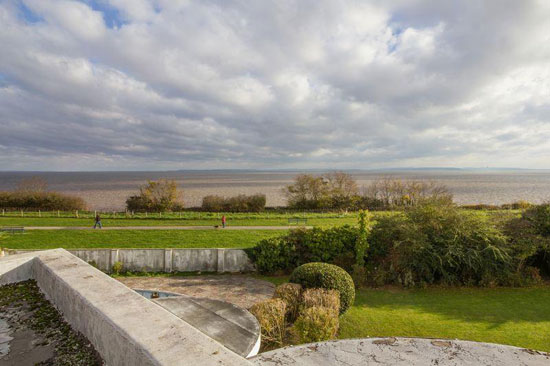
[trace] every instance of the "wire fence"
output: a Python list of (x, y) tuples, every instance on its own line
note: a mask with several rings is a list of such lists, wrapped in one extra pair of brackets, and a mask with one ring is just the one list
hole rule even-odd
[(193, 211), (171, 212), (144, 212), (122, 211), (104, 211), (100, 210), (88, 211), (74, 210), (76, 211), (40, 211), (11, 210), (1, 209), (0, 217), (25, 218), (81, 218), (92, 219), (99, 214), (101, 218), (110, 219), (155, 219), (198, 220), (219, 219), (223, 216), (230, 216), (234, 219), (277, 219), (300, 218), (332, 218), (353, 217), (357, 216), (357, 212), (313, 212), (281, 211), (273, 212), (267, 211), (255, 213), (231, 212), (213, 212)]

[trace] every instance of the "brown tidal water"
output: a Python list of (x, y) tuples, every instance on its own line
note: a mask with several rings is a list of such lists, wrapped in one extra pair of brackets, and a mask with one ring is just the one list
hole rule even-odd
[[(292, 171), (168, 171), (166, 172), (0, 172), (0, 190), (12, 190), (20, 180), (32, 176), (40, 176), (47, 180), (49, 189), (79, 196), (86, 200), (91, 210), (124, 210), (126, 197), (137, 192), (139, 186), (149, 180), (164, 178), (177, 180), (184, 193), (185, 207), (200, 206), (202, 197), (212, 194), (227, 196), (242, 194), (264, 193), (267, 197), (267, 206), (281, 206), (287, 203), (281, 191), (284, 186), (291, 183), (293, 179), (300, 172)], [(507, 203), (521, 199), (536, 203), (550, 201), (550, 170), (505, 170), (501, 171), (491, 170), (410, 170), (402, 171), (392, 170), (390, 171), (356, 171), (350, 172), (357, 181), (360, 187), (367, 187), (372, 181), (388, 176), (404, 179), (433, 180), (446, 185), (453, 193), (456, 202), (462, 204), (484, 203), (489, 204), (498, 204)], [(323, 171), (315, 172), (307, 171), (313, 174), (319, 174)]]

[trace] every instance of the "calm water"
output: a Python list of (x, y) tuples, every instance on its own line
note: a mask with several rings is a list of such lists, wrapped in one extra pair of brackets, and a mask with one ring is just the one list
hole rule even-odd
[[(86, 200), (91, 209), (106, 210), (114, 210), (123, 209), (126, 197), (137, 191), (138, 187), (149, 179), (169, 178), (178, 181), (184, 192), (184, 202), (187, 207), (200, 205), (203, 196), (211, 194), (226, 195), (266, 193), (268, 206), (278, 206), (286, 204), (280, 189), (290, 183), (297, 172), (281, 171), (274, 172), (248, 171), (201, 171), (177, 172), (0, 172), (0, 190), (12, 190), (22, 178), (36, 175), (41, 176), (47, 180), (50, 189), (80, 196)], [(522, 199), (533, 202), (550, 201), (550, 171), (487, 171), (465, 170), (416, 170), (414, 171), (377, 171), (351, 172), (360, 186), (367, 186), (374, 180), (387, 176), (408, 179), (433, 180), (445, 184), (453, 192), (455, 201), (462, 204), (475, 203), (502, 204)]]

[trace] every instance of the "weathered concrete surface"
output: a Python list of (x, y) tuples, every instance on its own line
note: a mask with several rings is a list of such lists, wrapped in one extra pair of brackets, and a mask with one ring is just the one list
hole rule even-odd
[(219, 342), (231, 350), (244, 357), (250, 357), (256, 355), (259, 350), (260, 342), (260, 327), (255, 317), (247, 311), (232, 304), (218, 300), (193, 298), (183, 295), (173, 297), (167, 297), (151, 300)]
[(400, 366), (421, 365), (456, 366), (460, 365), (485, 366), (550, 366), (550, 355), (534, 351), (509, 346), (465, 341), (410, 338), (369, 338), (316, 343), (294, 347), (289, 347), (264, 353), (252, 359), (256, 365), (269, 366), (288, 366), (292, 365), (309, 366), (364, 366), (385, 365)]
[(184, 294), (193, 297), (215, 299), (231, 303), (248, 310), (253, 304), (272, 298), (275, 289), (275, 285), (267, 281), (246, 275), (234, 274), (218, 275), (183, 276), (163, 277), (146, 277), (142, 276), (134, 277), (122, 277), (116, 278), (127, 286), (134, 289), (143, 289)]
[[(12, 273), (15, 262), (19, 260), (22, 266), (31, 262), (31, 274), (47, 297), (61, 312), (74, 329), (79, 331), (90, 340), (109, 366), (196, 365), (219, 365), (238, 366), (250, 365), (246, 360), (158, 305), (146, 299), (132, 290), (64, 250), (57, 249), (12, 257), (0, 258), (0, 283), (5, 283), (4, 275)], [(33, 255), (35, 259), (24, 261)]]
[(15, 256), (10, 256), (0, 257), (0, 285), (28, 280), (28, 279), (32, 278), (32, 262), (39, 252), (34, 252), (32, 253), (27, 253)]
[[(214, 248), (200, 249), (174, 249), (169, 248), (165, 249), (85, 249), (69, 250), (69, 252), (87, 262), (93, 264), (103, 271), (110, 272), (115, 262), (121, 262), (125, 270), (141, 272), (141, 271), (154, 272), (194, 272), (198, 271), (207, 272), (248, 272), (254, 270), (254, 266), (245, 251), (240, 249), (222, 249)], [(4, 254), (10, 255), (33, 252), (28, 250), (5, 249)]]

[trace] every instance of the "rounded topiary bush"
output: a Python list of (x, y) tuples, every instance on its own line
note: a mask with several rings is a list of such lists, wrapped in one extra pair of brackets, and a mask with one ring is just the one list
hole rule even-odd
[(293, 271), (290, 277), (290, 282), (300, 284), (305, 288), (320, 288), (338, 290), (340, 295), (340, 314), (342, 314), (353, 304), (355, 297), (355, 292), (354, 283), (350, 275), (343, 269), (335, 265), (325, 263), (316, 262), (304, 264), (298, 267)]

